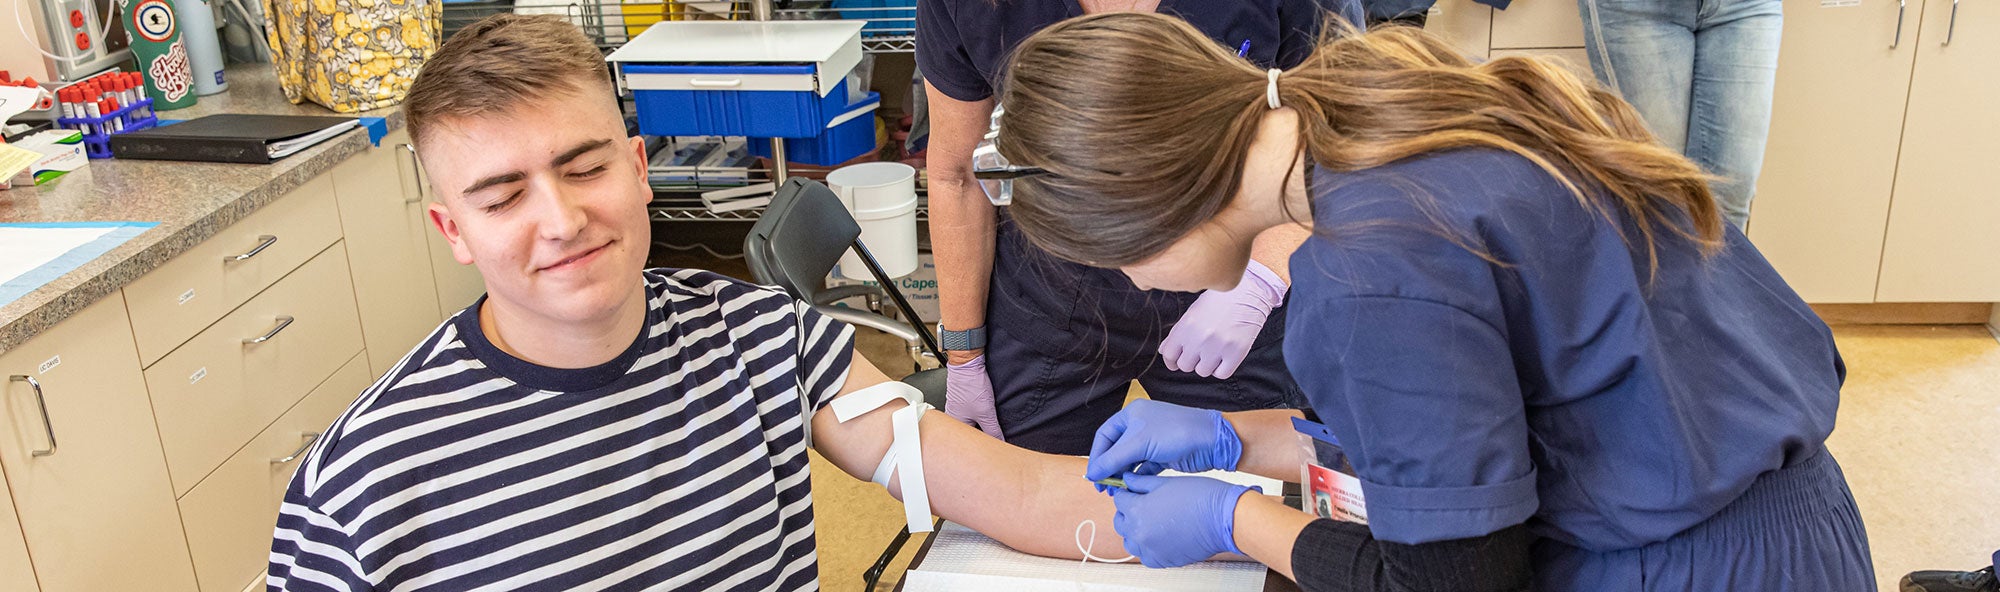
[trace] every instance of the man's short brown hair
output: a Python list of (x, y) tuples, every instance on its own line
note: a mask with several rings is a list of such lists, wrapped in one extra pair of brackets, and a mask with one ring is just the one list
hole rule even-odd
[(411, 137), (420, 145), (429, 129), (446, 119), (471, 117), (504, 112), (522, 104), (566, 92), (610, 90), (610, 81), (603, 53), (578, 27), (557, 16), (500, 14), (479, 21), (454, 34), (423, 66), (402, 107)]

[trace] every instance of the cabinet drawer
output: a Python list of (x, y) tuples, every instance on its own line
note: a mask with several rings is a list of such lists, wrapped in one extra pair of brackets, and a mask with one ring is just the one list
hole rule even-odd
[(1476, 3), (1471, 0), (1438, 0), (1429, 13), (1426, 31), (1442, 36), (1461, 52), (1477, 58), (1486, 58), (1491, 45), (1493, 10), (1490, 6)]
[(365, 355), (357, 355), (191, 490), (179, 503), (198, 582), (202, 590), (237, 590), (246, 582), (261, 581), (267, 565), (274, 526), (287, 484), (299, 464), (298, 459), (280, 462), (304, 450), (371, 382)]
[(1522, 0), (1511, 3), (1506, 10), (1494, 11), (1492, 19), (1491, 48), (1496, 49), (1553, 48), (1576, 48), (1585, 46), (1583, 23), (1577, 0)]
[(359, 323), (343, 244), (337, 243), (198, 335), (145, 371), (176, 496), (180, 496), (362, 348)]
[(340, 238), (341, 234), (330, 177), (322, 175), (257, 211), (128, 285), (124, 289), (142, 366), (151, 366), (198, 332), (278, 280)]

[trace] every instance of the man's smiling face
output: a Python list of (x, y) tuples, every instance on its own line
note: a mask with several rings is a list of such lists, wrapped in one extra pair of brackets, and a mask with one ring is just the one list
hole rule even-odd
[(554, 321), (585, 322), (611, 315), (639, 293), (640, 276), (651, 244), (647, 206), (653, 197), (646, 181), (646, 156), (641, 138), (628, 136), (615, 104), (605, 93), (576, 90), (526, 102), (505, 112), (439, 121), (421, 140), (421, 157), (440, 202), (430, 205), (432, 220), (451, 245), (458, 262), (475, 265), (486, 281), (489, 304)]

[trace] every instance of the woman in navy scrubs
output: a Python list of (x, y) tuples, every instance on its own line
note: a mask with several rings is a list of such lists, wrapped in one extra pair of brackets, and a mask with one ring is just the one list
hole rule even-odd
[(1088, 451), (1092, 431), (1119, 409), (1134, 379), (1155, 399), (1221, 410), (1303, 407), (1305, 400), (1283, 365), (1281, 346), (1286, 258), (1306, 234), (1281, 230), (1267, 237), (1259, 263), (1238, 271), (1246, 280), (1237, 289), (1195, 294), (1139, 290), (1119, 274), (1056, 260), (1026, 244), (1004, 212), (981, 195), (969, 164), (988, 127), (1006, 57), (1022, 39), (1048, 25), (1080, 14), (1119, 11), (1156, 12), (1186, 20), (1212, 42), (1261, 65), (1293, 67), (1308, 54), (1329, 7), (1349, 19), (1360, 19), (1359, 0), (919, 0), (916, 59), (925, 80), (930, 127), (930, 241), (939, 273), (942, 342), (949, 358), (947, 413), (1017, 445), (1042, 452), (1079, 455)]
[(1653, 140), (1629, 104), (1551, 64), (1516, 57), (1473, 64), (1436, 38), (1412, 29), (1390, 29), (1327, 42), (1296, 68), (1269, 71), (1236, 58), (1178, 21), (1146, 15), (1103, 15), (1064, 21), (1024, 41), (1010, 65), (996, 143), (1008, 174), (991, 176), (1027, 239), (1058, 257), (1123, 272), (1139, 286), (1184, 291), (1229, 289), (1241, 274), (1254, 236), (1276, 225), (1310, 224), (1314, 235), (1294, 254), (1284, 359), (1318, 414), (1345, 446), (1365, 493), (1367, 525), (1318, 519), (1220, 480), (1152, 475), (1161, 466), (1182, 470), (1233, 469), (1296, 480), (1302, 460), (1286, 411), (1215, 412), (1144, 401), (1122, 411), (1098, 431), (1087, 478), (1124, 476), (1114, 527), (1147, 566), (1176, 566), (1226, 552), (1243, 553), (1297, 579), (1307, 590), (1848, 591), (1875, 589), (1864, 528), (1838, 465), (1825, 448), (1845, 371), (1829, 331), (1737, 230), (1722, 223), (1701, 170)]

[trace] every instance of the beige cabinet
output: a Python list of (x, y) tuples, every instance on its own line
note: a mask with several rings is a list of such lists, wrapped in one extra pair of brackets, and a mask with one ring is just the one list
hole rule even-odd
[(92, 592), (110, 590), (193, 591), (196, 585), (180, 516), (177, 510), (122, 297), (115, 294), (88, 307), (0, 357), (0, 374), (9, 377), (0, 398), (0, 457), (42, 592)]
[(1492, 18), (1491, 49), (1521, 49), (1582, 48), (1585, 42), (1582, 22), (1579, 15), (1579, 7), (1576, 0), (1513, 0), (1505, 10), (1494, 11)]
[(0, 471), (0, 590), (24, 592), (34, 592), (39, 590), (19, 520), (7, 486), (4, 471)]
[(2000, 166), (2000, 109), (1993, 99), (2000, 93), (2000, 14), (1991, 4), (1869, 0), (1850, 6), (1823, 5), (1816, 0), (1788, 1), (1771, 139), (1752, 212), (1750, 237), (1805, 300), (1818, 303), (2000, 302)]
[(1486, 58), (1491, 47), (1492, 25), (1495, 11), (1491, 7), (1468, 0), (1437, 0), (1427, 16), (1426, 30), (1445, 38), (1461, 51), (1476, 58)]
[(268, 563), (272, 534), (284, 493), (299, 461), (336, 417), (368, 386), (372, 378), (366, 356), (359, 353), (197, 485), (178, 502), (187, 525), (187, 536), (202, 591), (231, 591), (262, 580)]
[(368, 362), (374, 373), (383, 373), (429, 333), (439, 321), (437, 285), (434, 280), (426, 235), (431, 232), (426, 217), (426, 201), (415, 183), (414, 152), (403, 148), (408, 145), (407, 132), (400, 130), (385, 137), (379, 147), (369, 149), (334, 168), (331, 173), (353, 276), (354, 297), (360, 312), (361, 326), (370, 356)]
[(371, 383), (435, 327), (442, 316), (465, 306), (485, 291), (475, 268), (458, 265), (427, 222), (424, 184), (404, 132), (396, 132), (383, 147), (370, 149), (251, 213), (132, 283), (0, 356), (0, 592), (56, 592), (118, 590), (226, 592), (259, 588), (277, 510), (300, 451)]
[(341, 237), (330, 178), (322, 175), (268, 204), (169, 261), (124, 288), (142, 361), (147, 367)]
[(1514, 56), (1532, 56), (1555, 57), (1568, 61), (1571, 68), (1590, 78), (1588, 59), (1584, 52), (1583, 26), (1576, 0), (1514, 0), (1506, 10), (1497, 10), (1470, 0), (1438, 0), (1429, 12), (1425, 30), (1445, 38), (1466, 54), (1479, 58)]
[(1990, 0), (1929, 0), (1924, 2), (1921, 31), (1912, 44), (1916, 57), (1903, 133), (1876, 298), (1881, 301), (1912, 302), (2000, 302), (2000, 5)]
[(1826, 7), (1818, 0), (1787, 0), (1769, 141), (1748, 228), (1751, 239), (1787, 281), (1806, 301), (1818, 303), (1865, 303), (1875, 301), (1892, 189), (1898, 174), (1898, 152), (1914, 57), (1921, 44), (1917, 37), (1924, 6), (1914, 0), (1901, 10), (1897, 0), (1861, 0), (1859, 5)]
[(327, 249), (145, 371), (176, 496), (182, 495), (364, 347), (343, 242)]

